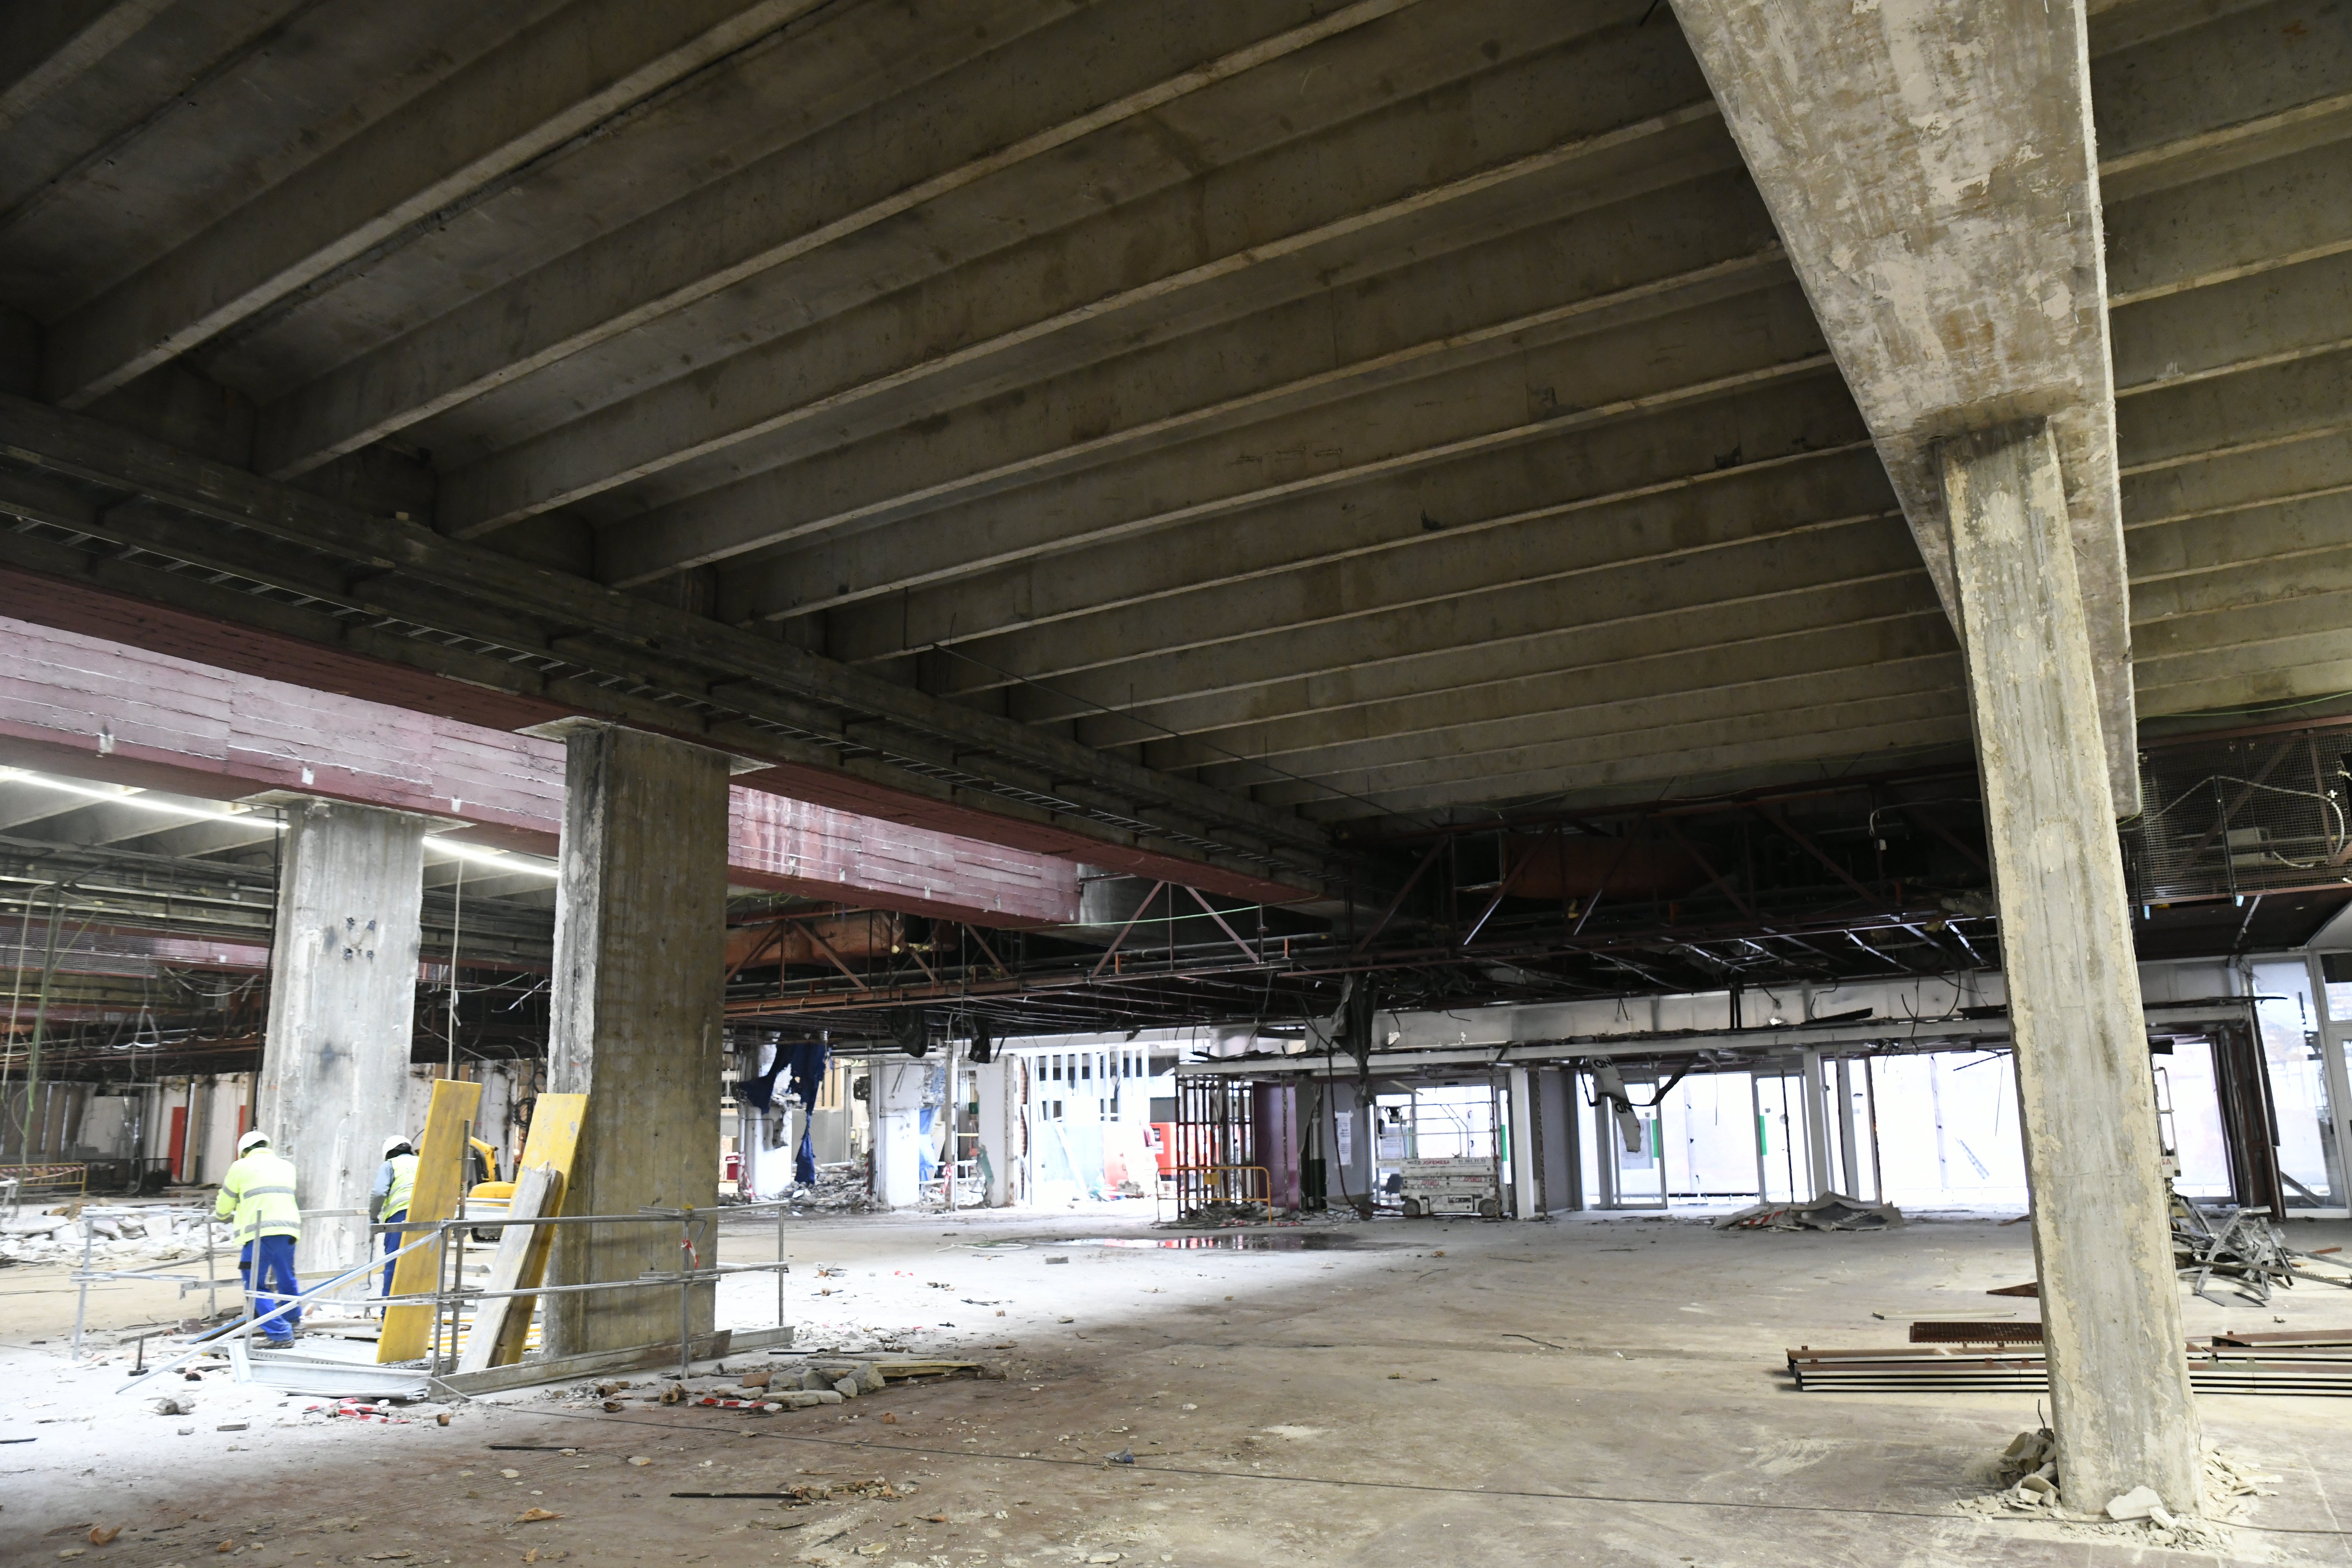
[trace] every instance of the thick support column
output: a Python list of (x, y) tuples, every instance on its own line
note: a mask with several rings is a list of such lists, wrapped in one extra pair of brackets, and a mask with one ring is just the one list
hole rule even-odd
[[(1859, 1199), (1864, 1195), (1861, 1184), (1850, 1058), (1840, 1058), (1835, 1063), (1833, 1096), (1836, 1108), (1835, 1118), (1842, 1179), (1841, 1190), (1848, 1196)], [(1873, 1201), (1884, 1201), (1874, 1192), (1871, 1195)]]
[[(583, 721), (565, 727), (567, 786), (555, 927), (549, 1089), (589, 1096), (564, 1213), (631, 1215), (646, 1206), (715, 1208), (719, 1166), (719, 1130), (727, 869), (729, 760), (721, 753), (666, 738)], [(679, 1332), (677, 1290), (654, 1288), (547, 1297), (551, 1353), (574, 1353), (674, 1341)], [(560, 1226), (551, 1272), (556, 1284), (621, 1279), (678, 1266), (681, 1238), (677, 1226)], [(690, 1309), (695, 1331), (709, 1329), (712, 1296), (703, 1287)]]
[(306, 1223), (296, 1258), (297, 1273), (310, 1275), (357, 1261), (369, 1248), (367, 1202), (387, 1134), (419, 1131), (402, 1124), (412, 1040), (419, 953), (423, 842), (431, 820), (407, 813), (298, 797), (287, 803), (264, 1059), (256, 1110), (257, 1122), (297, 1169), (299, 1203), (315, 1215)]
[(1834, 1184), (1831, 1164), (1825, 1086), (1822, 1057), (1818, 1048), (1802, 1052), (1803, 1131), (1806, 1142), (1809, 1191), (1806, 1195), (1818, 1198), (1828, 1193)]
[(929, 1068), (921, 1060), (885, 1058), (874, 1060), (870, 1072), (869, 1106), (873, 1120), (873, 1197), (887, 1209), (916, 1205), (921, 1197), (920, 1163), (923, 1142), (920, 1128), (920, 1116)]
[(977, 1128), (985, 1176), (984, 1205), (992, 1207), (1007, 1206), (1015, 1202), (1021, 1152), (1019, 1145), (1023, 1121), (1017, 1101), (1017, 1085), (1021, 1070), (1016, 1058), (1001, 1057), (972, 1068), (980, 1109)]
[(1548, 1213), (1584, 1208), (1576, 1074), (1570, 1068), (1544, 1068), (1537, 1074), (1537, 1104), (1543, 1164), (1540, 1185)]
[(1537, 1107), (1531, 1070), (1522, 1065), (1509, 1068), (1507, 1100), (1508, 1116), (1512, 1215), (1520, 1221), (1544, 1218), (1546, 1206), (1542, 1193), (1539, 1163), (1541, 1139), (1537, 1124)]
[(2039, 422), (1953, 439), (1940, 452), (2001, 930), (2061, 1478), (2067, 1506), (2090, 1512), (2138, 1484), (2153, 1487), (2177, 1512), (2200, 1507), (2200, 1429), (2185, 1365), (2179, 1283), (2174, 1275), (2148, 1057), (2085, 617), (2056, 445)]
[(1335, 1079), (1328, 1084), (1327, 1097), (1329, 1197), (1334, 1204), (1356, 1208), (1360, 1212), (1372, 1196), (1374, 1138), (1370, 1095), (1360, 1093), (1357, 1082)]

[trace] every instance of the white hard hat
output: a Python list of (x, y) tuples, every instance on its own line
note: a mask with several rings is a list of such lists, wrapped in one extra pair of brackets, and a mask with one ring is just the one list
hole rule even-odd
[(240, 1155), (248, 1152), (257, 1146), (267, 1145), (269, 1142), (268, 1135), (258, 1128), (247, 1132), (237, 1141), (236, 1151)]
[(406, 1134), (395, 1133), (387, 1137), (383, 1147), (383, 1155), (387, 1158), (393, 1156), (397, 1151), (413, 1148), (412, 1141)]

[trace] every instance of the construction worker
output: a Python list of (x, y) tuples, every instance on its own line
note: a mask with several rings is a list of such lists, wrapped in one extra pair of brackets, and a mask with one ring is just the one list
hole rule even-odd
[[(397, 1225), (405, 1220), (415, 1182), (418, 1160), (409, 1137), (396, 1133), (385, 1139), (383, 1162), (371, 1190), (371, 1217), (376, 1224)], [(383, 1249), (388, 1258), (402, 1245), (404, 1232), (390, 1229), (383, 1234)], [(383, 1267), (383, 1296), (391, 1296), (395, 1265), (388, 1260)]]
[[(215, 1203), (215, 1215), (233, 1219), (234, 1234), (241, 1244), (240, 1264), (256, 1316), (270, 1313), (279, 1304), (278, 1297), (299, 1298), (300, 1289), (294, 1272), (294, 1250), (301, 1227), (293, 1163), (273, 1152), (268, 1135), (257, 1129), (245, 1134), (237, 1142), (238, 1158), (225, 1173)], [(264, 1324), (265, 1342), (272, 1347), (291, 1344), (299, 1317), (299, 1307)]]

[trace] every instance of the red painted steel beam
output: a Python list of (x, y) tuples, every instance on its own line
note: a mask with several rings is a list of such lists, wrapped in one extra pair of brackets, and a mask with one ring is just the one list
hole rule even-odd
[[(195, 659), (178, 648), (196, 639), (175, 613), (105, 600), (126, 618), (100, 621), (97, 629), (57, 629), (50, 615), (16, 618), (24, 583), (0, 574), (0, 763), (223, 801), (284, 789), (459, 820), (452, 837), (537, 854), (554, 855), (563, 814), (562, 744), (510, 731), (559, 715), (496, 693), (308, 648), (288, 672), (305, 685)], [(746, 886), (984, 925), (1013, 927), (1075, 921), (1079, 911), (1076, 862), (775, 794), (771, 769), (734, 786), (730, 808), (730, 881)], [(443, 688), (464, 717), (422, 711), (418, 686)], [(247, 644), (259, 640), (216, 626), (212, 632)]]
[[(81, 581), (19, 569), (0, 569), (0, 616), (231, 672), (499, 731), (509, 731), (583, 714), (580, 710), (481, 687), (107, 591)], [(778, 765), (738, 776), (737, 788), (772, 794), (868, 821), (1045, 858), (1085, 863), (1258, 902), (1294, 903), (1303, 897), (1297, 888), (1241, 872), (1114, 844), (980, 809), (896, 791), (818, 768)], [(952, 909), (875, 900), (875, 906), (955, 917)], [(1000, 918), (988, 924), (1032, 923)]]

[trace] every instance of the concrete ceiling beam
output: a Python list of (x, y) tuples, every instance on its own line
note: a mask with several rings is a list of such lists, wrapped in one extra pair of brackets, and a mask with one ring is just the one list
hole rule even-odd
[(2122, 427), (2120, 458), (2123, 474), (2133, 477), (2168, 468), (2208, 461), (2216, 457), (2294, 445), (2352, 426), (2352, 350), (2273, 363), (2231, 375), (2189, 383), (2144, 394), (2129, 402), (2130, 416)]
[[(1646, 679), (1645, 671), (1717, 647), (1773, 667), (1809, 638), (1837, 631), (1865, 632), (1940, 613), (1931, 584), (1916, 570), (1810, 593), (1772, 596), (1705, 615), (1662, 618), (1634, 629), (1611, 628), (1591, 636), (1568, 626), (1549, 635), (1485, 643), (1475, 638), (1430, 655), (1308, 677), (1279, 676), (1145, 710), (1160, 727), (1142, 749), (1146, 760), (1167, 756), (1171, 766), (1197, 765), (1199, 746), (1215, 745), (1244, 756), (1278, 752), (1292, 734), (1345, 733), (1356, 710), (1377, 710), (1362, 721), (1367, 733), (1389, 720), (1412, 729), (1448, 700), (1475, 704), (1487, 689), (1551, 678)], [(1137, 720), (1118, 714), (1079, 721), (1073, 730), (1102, 745), (1133, 742), (1143, 731)]]
[[(1575, 429), (1506, 452), (1482, 455), (1363, 488), (1337, 505), (1322, 495), (1191, 523), (1149, 551), (1115, 543), (905, 596), (903, 627), (880, 609), (827, 616), (826, 647), (846, 661), (866, 661), (929, 646), (982, 642), (974, 651), (997, 667), (1038, 678), (1088, 668), (1112, 658), (1341, 616), (1427, 595), (1384, 594), (1377, 584), (1406, 568), (1383, 557), (1452, 556), (1430, 581), (1492, 586), (1514, 574), (1483, 569), (1483, 552), (1518, 537), (1559, 533), (1563, 563), (1637, 558), (1654, 549), (1639, 528), (1621, 552), (1601, 532), (1616, 522), (1673, 513), (1708, 517), (1690, 543), (1738, 536), (1747, 497), (1760, 484), (1792, 508), (1784, 523), (1878, 509), (1892, 500), (1874, 455), (1864, 432), (1835, 375), (1819, 370), (1645, 417)], [(1175, 596), (1207, 614), (1199, 623), (1134, 617), (1128, 611)], [(981, 690), (1003, 683), (984, 668), (949, 662), (940, 690)], [(1238, 620), (1222, 611), (1239, 594), (1259, 601)], [(1551, 570), (1528, 558), (1528, 574)], [(1712, 518), (1718, 504), (1736, 519)]]
[[(1587, 333), (1787, 279), (1769, 225), (1726, 139), (1719, 153), (1729, 168), (1594, 212), (1577, 205), (1554, 221), (1366, 278), (1054, 376), (1010, 395), (984, 398), (701, 493), (604, 529), (598, 545), (598, 576), (624, 587), (673, 571), (855, 527), (873, 527), (1002, 495), (1006, 491), (1349, 399), (1387, 385), (1509, 357), (1524, 344)], [(789, 612), (800, 603), (779, 588), (774, 604), (745, 605), (743, 615)]]
[[(2339, 627), (2352, 608), (2352, 597), (2336, 595), (2289, 607), (2290, 615), (2273, 618), (2273, 636), (2215, 647), (2196, 637), (2158, 642), (2155, 652), (2136, 660), (2137, 678), (2151, 714), (2174, 717), (2196, 714), (2249, 721), (2266, 714), (2278, 719), (2294, 719), (2298, 707), (2322, 713), (2318, 700), (2338, 700), (2352, 688), (2352, 668)], [(2227, 636), (2244, 635), (2234, 628)]]
[(1330, 793), (1312, 785), (1402, 778), (1416, 769), (1436, 765), (1470, 778), (1490, 766), (1509, 766), (1534, 750), (1559, 755), (1622, 754), (1647, 743), (1651, 735), (1781, 714), (1802, 725), (1806, 713), (1906, 696), (1936, 704), (1956, 701), (1963, 685), (1959, 657), (1948, 632), (1939, 637), (1912, 630), (1922, 649), (1907, 656), (1891, 647), (1867, 664), (1753, 677), (1619, 701), (1569, 700), (1559, 709), (1486, 716), (1470, 712), (1455, 724), (1300, 751), (1269, 759), (1288, 779), (1252, 762), (1223, 761), (1202, 766), (1198, 775), (1224, 788), (1248, 788), (1266, 802), (1303, 802)]
[(1932, 614), (1917, 610), (1775, 635), (1737, 636), (1718, 644), (1631, 658), (1602, 658), (1565, 668), (1502, 671), (1486, 683), (1297, 713), (1282, 721), (1193, 732), (1148, 743), (1143, 752), (1152, 766), (1202, 768), (1203, 779), (1218, 777), (1220, 769), (1246, 770), (1262, 761), (1293, 772), (1308, 771), (1297, 764), (1339, 748), (1393, 740), (1447, 736), (1463, 727), (1507, 720), (1576, 722), (1571, 714), (1605, 709), (1640, 713), (1688, 694), (1708, 693), (1849, 672), (1885, 660), (1911, 660), (1955, 651), (1951, 633)]
[[(1513, 448), (1805, 379), (1830, 368), (1801, 292), (1790, 284), (1761, 295), (1737, 297), (1589, 338), (1519, 346), (1505, 375), (1472, 365), (1081, 475), (998, 502), (983, 502), (817, 542), (759, 563), (753, 601), (793, 593), (805, 612), (892, 595), (931, 588), (943, 608), (959, 580), (1033, 562), (1101, 604), (1099, 586), (1069, 554), (1085, 546), (1097, 564), (1118, 548), (1152, 538), (1196, 567), (1205, 564), (1172, 530), (1279, 503), (1329, 513), (1333, 493), (1408, 478), (1417, 470), (1490, 456), (1505, 461)], [(1426, 521), (1389, 517), (1387, 525), (1422, 531)]]
[(2336, 695), (2352, 689), (2352, 682), (2339, 679), (2352, 654), (2343, 628), (2352, 622), (2352, 591), (2338, 588), (2284, 598), (2263, 605), (2257, 614), (2241, 615), (2226, 610), (2173, 616), (2136, 628), (2136, 653), (2142, 678), (2151, 688), (2173, 690), (2177, 712), (2179, 693), (2201, 683), (2222, 681), (2252, 682), (2250, 689), (2263, 701), (2291, 696)]
[[(1284, 159), (1322, 169), (1353, 126), (1393, 118), (1399, 105), (1426, 102), (1439, 121), (1470, 101), (1520, 104), (1520, 118), (1541, 118), (1523, 81), (1553, 51), (1573, 60), (1578, 40), (1608, 25), (1608, 17), (1508, 0), (1463, 6), (1417, 5), (1390, 21), (1328, 40), (1305, 56), (1221, 82), (971, 187), (950, 192), (897, 221), (848, 237), (493, 392), (415, 429), (445, 472), (467, 468), (583, 417), (792, 333), (808, 353), (871, 353), (876, 330), (952, 348), (971, 339), (954, 300), (1035, 294), (1042, 278), (1066, 304), (1070, 270), (1097, 271), (1106, 250), (1134, 258), (1107, 287), (1150, 280), (1167, 262), (1164, 251), (1214, 244), (1226, 193)], [(1311, 292), (1350, 265), (1377, 269), (1359, 246), (1345, 261), (1316, 271), (1296, 262), (1179, 295), (1137, 317), (1099, 321), (1004, 360), (982, 358), (858, 400), (815, 428), (789, 424), (633, 480), (618, 493), (588, 497), (578, 514), (601, 522), (667, 503), (737, 476), (963, 401), (1118, 338), (1134, 347), (1172, 310), (1203, 321), (1286, 298), (1281, 273), (1301, 273), (1287, 292)], [(1459, 246), (1548, 185), (1531, 177), (1380, 231), (1376, 241), (1396, 255), (1437, 238)], [(1687, 128), (1681, 141), (1725, 140), (1714, 124)]]
[[(550, 716), (642, 706), (662, 715), (647, 726), (776, 763), (883, 785), (888, 793), (981, 812), (1032, 824), (1043, 816), (1073, 848), (1087, 840), (1150, 859), (1164, 853), (1236, 886), (1244, 864), (1302, 879), (1312, 893), (1334, 867), (1326, 837), (1297, 817), (1092, 751), (1063, 737), (929, 697), (775, 641), (434, 533), (419, 524), (377, 518), (24, 399), (0, 397), (0, 445), (8, 458), (58, 482), (145, 496), (184, 519), (166, 532), (92, 501), (65, 519), (0, 496), (0, 505), (65, 532), (63, 540), (0, 533), (0, 552), (29, 567), (130, 592), (207, 599), (212, 616), (355, 652), (382, 646), (395, 665), (488, 644), (503, 663), (545, 645), (586, 678)], [(131, 544), (162, 563), (224, 550), (258, 582), (331, 569), (341, 585), (299, 589), (342, 616), (222, 590), (87, 547), (92, 539)], [(500, 647), (496, 624), (518, 616), (548, 629), (521, 649)], [(383, 636), (385, 588), (400, 587), (409, 637)], [(547, 691), (546, 670), (519, 678)], [(513, 691), (515, 675), (485, 684)]]
[(2175, 464), (2124, 478), (2126, 531), (2199, 517), (2220, 516), (2280, 502), (2352, 489), (2352, 439), (2340, 430), (2323, 426), (2305, 438), (2288, 443), (2212, 454), (2197, 462)]
[(2339, 0), (2276, 0), (2243, 8), (2121, 48), (2100, 50), (2100, 25), (2092, 23), (2091, 92), (2096, 114), (2101, 193), (2109, 205), (2352, 132), (2352, 18)]
[[(1076, 717), (1089, 707), (1149, 710), (1152, 705), (1295, 676), (1335, 673), (1465, 647), (1559, 636), (1568, 631), (1613, 643), (1661, 619), (1830, 589), (1881, 576), (1906, 576), (1921, 569), (1901, 527), (1884, 514), (1842, 521), (1811, 533), (1727, 544), (1707, 558), (1708, 572), (1633, 570), (1589, 574), (1558, 581), (1496, 584), (1484, 592), (1354, 618), (1342, 626), (1268, 625), (1259, 636), (1158, 654), (1128, 663), (1059, 676), (1050, 691), (1021, 685), (1009, 692), (1010, 710), (1035, 723)], [(1685, 622), (1677, 631), (1696, 645), (1711, 639), (1705, 631)]]
[(1543, 803), (1548, 808), (1670, 785), (1676, 794), (1700, 793), (1724, 780), (1800, 766), (1870, 771), (1920, 756), (1965, 750), (1970, 730), (1958, 693), (1949, 712), (1939, 712), (1916, 696), (1841, 706), (1801, 715), (1770, 713), (1745, 722), (1700, 727), (1694, 732), (1658, 732), (1624, 753), (1596, 756), (1589, 747), (1573, 749), (1568, 759), (1529, 758), (1524, 767), (1488, 763), (1466, 776), (1452, 777), (1433, 770), (1425, 780), (1377, 780), (1349, 797), (1326, 796), (1300, 806), (1301, 814), (1319, 821), (1337, 822), (1390, 814), (1443, 813), (1456, 807), (1491, 808), (1517, 802)]
[(174, 0), (47, 0), (42, 4), (16, 5), (0, 11), (0, 132), (5, 132), (54, 93), (86, 72), (148, 24)]
[(574, 138), (630, 106), (786, 23), (817, 0), (681, 0), (650, 10), (629, 0), (586, 0), (549, 18), (365, 128), (147, 268), (54, 325), (45, 347), (43, 385), (49, 401), (78, 408), (152, 369)]
[(1309, 0), (1226, 10), (1170, 5), (1145, 16), (1072, 9), (1049, 0), (1002, 0), (949, 30), (920, 12), (869, 6), (813, 29), (795, 47), (761, 63), (761, 97), (775, 105), (766, 126), (727, 148), (731, 171), (683, 194), (663, 185), (665, 204), (445, 312), (271, 402), (260, 418), (257, 468), (288, 478), (959, 191), (1219, 82), (1402, 9), (1413, 0), (1366, 0), (1319, 15)]
[(2109, 302), (2116, 310), (2171, 294), (2203, 289), (2352, 250), (2352, 157), (2340, 141), (2218, 174), (2176, 189), (2111, 205), (2106, 211)]
[(2129, 399), (2148, 391), (2352, 348), (2352, 250), (2189, 291), (2158, 297), (2112, 312), (2119, 424), (2128, 426), (2134, 417)]
[(2182, 612), (2221, 595), (2230, 602), (2252, 605), (2308, 591), (2320, 583), (2340, 581), (2352, 565), (2342, 558), (2352, 550), (2352, 491), (2338, 492), (2126, 531), (2126, 545), (2133, 589), (2135, 626)]
[[(1314, 287), (1313, 268), (1360, 252), (1377, 232), (1577, 164), (1601, 178), (1650, 159), (1661, 140), (1716, 118), (1688, 56), (1668, 34), (1611, 29), (1583, 47), (1594, 88), (1570, 98), (1558, 92), (1559, 68), (1541, 59), (1506, 61), (1480, 79), (1482, 134), (1466, 140), (1433, 135), (1433, 121), (1451, 120), (1456, 83), (1360, 115), (1318, 135), (1202, 173), (1107, 213), (991, 253), (955, 257), (955, 287), (921, 289), (751, 348), (626, 397), (445, 478), (439, 516), (444, 530), (463, 538), (818, 418), (837, 419), (857, 404), (1010, 354), (1047, 353), (1057, 335), (1132, 331), (1248, 273), (1265, 278), (1286, 293)], [(1177, 165), (1173, 153), (1139, 125), (1127, 132), (1144, 169)], [(1314, 181), (1297, 177), (1302, 158), (1320, 172)]]
[(1947, 520), (1932, 453), (1938, 439), (2005, 420), (2048, 418), (2058, 444), (2090, 637), (2113, 807), (2120, 818), (2138, 810), (2137, 771), (2090, 78), (2081, 6), (2032, 0), (1940, 0), (1905, 7), (1783, 6), (1762, 0), (1676, 0), (1675, 8), (1882, 453), (1930, 572), (1953, 604)]

